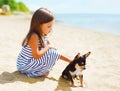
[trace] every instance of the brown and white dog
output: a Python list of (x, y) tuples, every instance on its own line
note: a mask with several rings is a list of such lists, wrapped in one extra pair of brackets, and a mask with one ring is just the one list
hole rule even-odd
[(86, 69), (85, 67), (86, 63), (86, 58), (92, 53), (90, 52), (89, 52), (85, 54), (81, 56), (80, 57), (80, 53), (77, 54), (72, 62), (69, 64), (68, 65), (64, 70), (62, 73), (62, 78), (63, 78), (70, 81), (71, 85), (71, 86), (75, 86), (74, 83), (74, 79), (78, 79), (77, 80), (79, 79), (80, 83), (80, 86), (83, 87), (83, 75), (82, 71)]

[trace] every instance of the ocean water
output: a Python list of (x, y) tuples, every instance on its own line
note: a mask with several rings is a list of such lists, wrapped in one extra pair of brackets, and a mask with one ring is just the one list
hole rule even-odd
[(120, 14), (56, 14), (55, 16), (57, 21), (62, 24), (67, 25), (78, 27), (85, 29), (88, 29), (96, 31), (101, 31), (110, 33), (118, 35), (120, 35)]

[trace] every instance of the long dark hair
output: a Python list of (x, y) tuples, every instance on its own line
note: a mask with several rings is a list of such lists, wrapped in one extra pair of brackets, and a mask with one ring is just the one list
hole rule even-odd
[(29, 39), (33, 33), (36, 33), (38, 36), (40, 41), (41, 47), (44, 47), (44, 43), (42, 39), (41, 34), (39, 30), (40, 30), (40, 25), (51, 21), (54, 20), (54, 16), (53, 15), (48, 9), (44, 8), (39, 8), (39, 9), (35, 11), (32, 17), (29, 31), (22, 43), (22, 46), (26, 46), (28, 43)]

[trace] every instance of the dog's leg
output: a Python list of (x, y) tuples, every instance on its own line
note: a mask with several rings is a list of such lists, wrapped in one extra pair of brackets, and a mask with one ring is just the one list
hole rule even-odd
[(72, 76), (70, 79), (70, 86), (73, 87), (74, 87), (74, 80)]
[(78, 76), (80, 77), (80, 87), (83, 87), (83, 75)]
[(72, 71), (69, 71), (70, 75), (70, 86), (72, 86), (73, 88), (74, 84), (74, 76), (73, 78), (74, 74)]

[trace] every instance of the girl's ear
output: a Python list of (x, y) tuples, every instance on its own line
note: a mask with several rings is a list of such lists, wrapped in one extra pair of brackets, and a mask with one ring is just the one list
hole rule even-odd
[(80, 53), (78, 53), (74, 58), (74, 60), (80, 58)]

